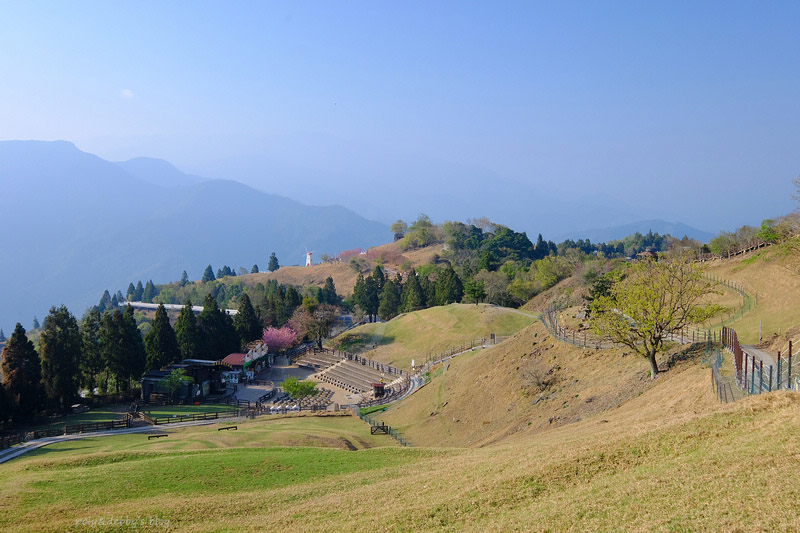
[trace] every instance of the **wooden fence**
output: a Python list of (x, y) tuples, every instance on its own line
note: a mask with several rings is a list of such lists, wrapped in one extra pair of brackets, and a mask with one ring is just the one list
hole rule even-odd
[(91, 423), (85, 423), (66, 425), (65, 428), (64, 434), (72, 434), (89, 432), (121, 429), (130, 427), (130, 420), (127, 416), (125, 419), (121, 420), (95, 422)]

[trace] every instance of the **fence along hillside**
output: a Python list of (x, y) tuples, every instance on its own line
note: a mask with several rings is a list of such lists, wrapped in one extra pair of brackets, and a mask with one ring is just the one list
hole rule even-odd
[(725, 327), (723, 331), (722, 343), (725, 350), (733, 356), (734, 376), (723, 376), (721, 357), (711, 364), (712, 372), (712, 383), (721, 401), (734, 401), (746, 395), (759, 394), (776, 390), (800, 390), (800, 370), (797, 364), (793, 359), (793, 346), (790, 340), (788, 350), (784, 352), (778, 351), (775, 355), (775, 363), (765, 365), (763, 359), (754, 349), (741, 346), (736, 331), (731, 328)]

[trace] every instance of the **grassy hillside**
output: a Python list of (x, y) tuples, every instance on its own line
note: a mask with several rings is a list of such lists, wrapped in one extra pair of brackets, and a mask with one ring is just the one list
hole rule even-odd
[(800, 270), (797, 266), (798, 258), (781, 245), (769, 247), (743, 257), (708, 262), (706, 268), (709, 273), (725, 278), (741, 282), (748, 293), (758, 297), (755, 310), (733, 324), (743, 342), (750, 343), (758, 343), (759, 325), (763, 322), (763, 335), (767, 339), (780, 330), (783, 334), (788, 328), (800, 324), (800, 308), (797, 304), (800, 300)]
[(427, 355), (435, 355), (446, 349), (480, 338), (489, 338), (491, 333), (501, 336), (510, 335), (529, 325), (535, 320), (531, 314), (510, 309), (485, 305), (452, 304), (447, 306), (440, 306), (401, 315), (388, 322), (368, 324), (353, 329), (333, 340), (331, 344), (346, 350), (362, 351), (367, 357), (405, 369), (410, 369), (412, 358), (419, 364)]

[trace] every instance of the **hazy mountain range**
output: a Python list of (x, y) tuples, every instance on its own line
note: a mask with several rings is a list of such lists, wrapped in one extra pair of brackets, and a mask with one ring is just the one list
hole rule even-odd
[(71, 142), (0, 141), (0, 237), (4, 246), (0, 261), (0, 326), (9, 334), (17, 320), (29, 328), (34, 315), (42, 320), (50, 306), (65, 303), (77, 316), (98, 300), (104, 289), (124, 291), (130, 281), (153, 279), (156, 283), (177, 280), (185, 269), (191, 279), (199, 279), (206, 265), (251, 268), (254, 263), (265, 269), (270, 252), (275, 252), (281, 264), (300, 264), (304, 259), (306, 247), (318, 256), (356, 247), (367, 247), (388, 242), (392, 237), (386, 225), (368, 220), (341, 206), (311, 207), (280, 196), (263, 193), (237, 182), (205, 179), (183, 173), (165, 161), (141, 157), (117, 164), (78, 150)]

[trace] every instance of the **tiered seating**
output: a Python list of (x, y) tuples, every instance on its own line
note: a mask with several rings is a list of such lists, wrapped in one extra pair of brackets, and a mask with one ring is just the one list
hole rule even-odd
[(283, 412), (305, 410), (325, 410), (332, 402), (333, 391), (324, 388), (320, 388), (316, 395), (305, 398), (299, 401), (292, 399), (285, 393), (280, 394), (273, 402), (270, 411), (275, 412)]
[(313, 350), (305, 353), (301, 359), (297, 361), (298, 366), (302, 366), (316, 370), (324, 370), (342, 360), (342, 355), (336, 355), (335, 352), (324, 350)]
[(373, 368), (350, 361), (344, 360), (322, 372), (318, 373), (318, 378), (329, 383), (336, 385), (352, 393), (360, 394), (372, 391), (372, 383), (380, 382), (381, 378), (381, 373)]

